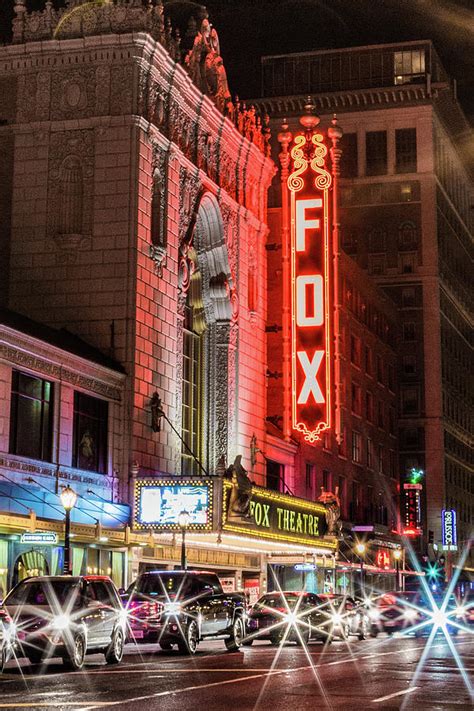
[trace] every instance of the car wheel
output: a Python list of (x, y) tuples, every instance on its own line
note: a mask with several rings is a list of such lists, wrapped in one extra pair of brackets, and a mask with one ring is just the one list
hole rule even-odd
[(86, 650), (86, 644), (84, 636), (79, 633), (73, 639), (71, 647), (66, 656), (63, 657), (63, 662), (65, 667), (73, 671), (80, 671), (84, 665)]
[(236, 617), (233, 623), (232, 628), (231, 636), (225, 639), (225, 644), (228, 651), (237, 651), (240, 649), (244, 635), (244, 627), (243, 622), (241, 617)]
[(344, 624), (341, 628), (341, 637), (342, 639), (347, 641), (349, 639), (350, 629), (349, 625), (348, 624)]
[(367, 622), (364, 618), (361, 622), (360, 629), (358, 636), (358, 639), (361, 641), (366, 639), (368, 635), (368, 624)]
[(271, 634), (270, 639), (271, 644), (274, 646), (279, 646), (281, 643), (283, 639), (283, 633), (279, 631)]
[(107, 664), (118, 664), (122, 661), (124, 650), (124, 634), (121, 628), (119, 626), (115, 631), (112, 638), (111, 643), (105, 653), (105, 659)]
[(308, 629), (300, 631), (299, 630), (299, 634), (297, 634), (296, 643), (298, 646), (307, 646), (309, 642), (310, 638), (310, 631), (311, 630)]
[(166, 640), (161, 640), (159, 643), (160, 648), (164, 651), (169, 651), (171, 650), (173, 645), (172, 644), (170, 641)]
[(43, 658), (43, 652), (38, 650), (30, 650), (32, 651), (28, 651), (26, 655), (29, 660), (31, 664), (36, 665), (40, 664), (42, 662)]
[(6, 644), (3, 644), (0, 655), (0, 673), (3, 673), (4, 669), (9, 657), (8, 653), (7, 646)]
[(247, 639), (243, 641), (242, 642), (242, 646), (249, 647), (253, 645), (254, 640), (253, 638), (251, 639)]
[(195, 620), (191, 620), (184, 631), (184, 640), (182, 637), (178, 642), (178, 648), (180, 653), (194, 655), (197, 649), (199, 638), (198, 630), (198, 626)]

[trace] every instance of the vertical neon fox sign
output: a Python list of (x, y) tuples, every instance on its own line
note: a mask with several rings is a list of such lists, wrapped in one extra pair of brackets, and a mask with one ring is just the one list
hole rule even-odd
[(327, 148), (320, 133), (307, 131), (305, 135), (296, 135), (291, 152), (293, 171), (287, 179), (291, 198), (291, 295), (292, 317), (291, 340), (292, 382), (292, 427), (302, 433), (308, 442), (313, 443), (319, 439), (322, 432), (331, 426), (331, 353), (330, 322), (329, 197), (328, 193), (332, 179), (326, 167)]

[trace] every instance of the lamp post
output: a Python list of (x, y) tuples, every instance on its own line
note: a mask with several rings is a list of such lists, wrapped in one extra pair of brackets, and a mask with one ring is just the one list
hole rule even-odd
[(400, 567), (399, 569), (400, 560), (402, 556), (402, 549), (398, 549), (394, 550), (393, 554), (395, 559), (396, 569), (396, 590), (397, 592), (401, 589), (400, 582)]
[(178, 516), (178, 525), (180, 526), (182, 534), (181, 549), (181, 570), (187, 570), (186, 552), (185, 541), (185, 536), (186, 530), (189, 524), (190, 518), (190, 514), (186, 510), (182, 510)]
[(61, 502), (65, 511), (65, 533), (64, 556), (63, 573), (67, 575), (72, 575), (71, 564), (70, 531), (70, 514), (77, 501), (77, 494), (69, 485), (64, 487), (60, 495)]
[(360, 580), (361, 596), (364, 597), (364, 561), (363, 556), (366, 550), (366, 545), (361, 542), (356, 544), (355, 549), (360, 559)]

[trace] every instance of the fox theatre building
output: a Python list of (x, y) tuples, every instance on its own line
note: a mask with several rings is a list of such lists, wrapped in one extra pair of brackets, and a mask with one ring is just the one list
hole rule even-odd
[(146, 558), (146, 549), (134, 573), (159, 567), (213, 570), (217, 572), (225, 590), (244, 592), (249, 602), (253, 602), (267, 590), (284, 589), (320, 591), (331, 589), (334, 578), (336, 539), (327, 535), (327, 510), (324, 505), (257, 486), (250, 481), (237, 456), (236, 462), (227, 470), (226, 475), (199, 479), (193, 478), (139, 479), (135, 483), (134, 528), (138, 531), (149, 531), (149, 536), (153, 538), (154, 554), (159, 560), (154, 563)]

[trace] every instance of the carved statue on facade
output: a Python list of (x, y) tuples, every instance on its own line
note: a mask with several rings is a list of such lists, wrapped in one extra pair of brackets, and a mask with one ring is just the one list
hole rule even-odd
[(185, 58), (185, 65), (193, 81), (203, 93), (209, 96), (214, 102), (219, 110), (224, 111), (231, 98), (228, 86), (226, 72), (220, 52), (219, 39), (216, 31), (212, 26), (207, 18), (202, 21), (200, 29), (195, 37), (193, 46)]
[(236, 455), (233, 465), (230, 465), (226, 471), (226, 476), (231, 478), (232, 484), (228, 508), (228, 521), (250, 522), (250, 504), (252, 496), (252, 483), (249, 478), (246, 471), (241, 462), (242, 455)]
[(324, 504), (326, 509), (327, 535), (339, 536), (342, 530), (341, 511), (339, 492), (339, 487), (336, 486), (335, 493), (324, 490), (324, 487), (321, 487), (321, 494), (318, 499), (319, 502)]

